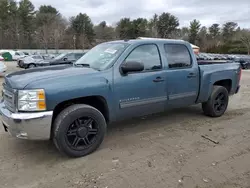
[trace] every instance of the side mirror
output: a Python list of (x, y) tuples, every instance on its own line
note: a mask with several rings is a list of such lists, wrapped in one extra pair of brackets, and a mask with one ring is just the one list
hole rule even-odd
[(129, 72), (140, 72), (144, 70), (144, 65), (142, 63), (134, 61), (127, 61), (123, 63), (121, 67), (121, 70), (123, 74), (127, 74)]

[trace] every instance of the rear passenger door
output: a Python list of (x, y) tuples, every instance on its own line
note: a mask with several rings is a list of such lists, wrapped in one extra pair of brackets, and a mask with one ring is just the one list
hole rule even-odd
[(198, 65), (192, 61), (191, 53), (185, 44), (165, 44), (164, 47), (166, 57), (168, 66), (167, 77), (166, 82), (167, 80), (167, 91), (169, 99), (166, 107), (180, 107), (190, 105), (195, 103), (198, 94), (199, 86), (199, 72)]

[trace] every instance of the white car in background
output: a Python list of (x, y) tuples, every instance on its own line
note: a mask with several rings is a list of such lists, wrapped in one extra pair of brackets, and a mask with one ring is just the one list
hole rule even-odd
[(0, 61), (4, 61), (4, 59), (0, 54)]
[(40, 55), (36, 54), (38, 55), (32, 55), (22, 58), (18, 59), (17, 62), (17, 66), (19, 66), (21, 68), (29, 68), (36, 67), (36, 65), (38, 62), (45, 61), (45, 62), (51, 60), (52, 58), (50, 56), (46, 55)]
[(10, 51), (8, 52), (12, 55), (12, 59), (15, 61), (21, 58), (27, 57), (28, 56), (23, 53), (24, 52), (18, 51)]
[(4, 76), (4, 74), (7, 70), (7, 68), (3, 61), (0, 61), (0, 76)]

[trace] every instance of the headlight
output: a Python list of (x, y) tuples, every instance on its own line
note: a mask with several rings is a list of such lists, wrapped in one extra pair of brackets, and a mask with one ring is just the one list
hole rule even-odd
[(19, 90), (18, 93), (18, 110), (23, 111), (42, 111), (46, 110), (46, 108), (45, 93), (43, 89), (38, 89), (34, 90)]

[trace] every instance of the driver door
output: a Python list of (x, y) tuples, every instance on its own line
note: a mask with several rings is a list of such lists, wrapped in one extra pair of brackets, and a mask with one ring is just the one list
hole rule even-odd
[(140, 62), (144, 64), (144, 70), (141, 72), (131, 72), (123, 76), (120, 72), (115, 73), (114, 77), (114, 90), (116, 101), (118, 101), (116, 105), (117, 116), (119, 120), (132, 117), (145, 115), (164, 111), (165, 104), (167, 99), (166, 84), (166, 76), (162, 69), (162, 64), (159, 53), (158, 46), (155, 44), (140, 45), (133, 49), (131, 53), (127, 57), (124, 63), (131, 61), (135, 61)]

